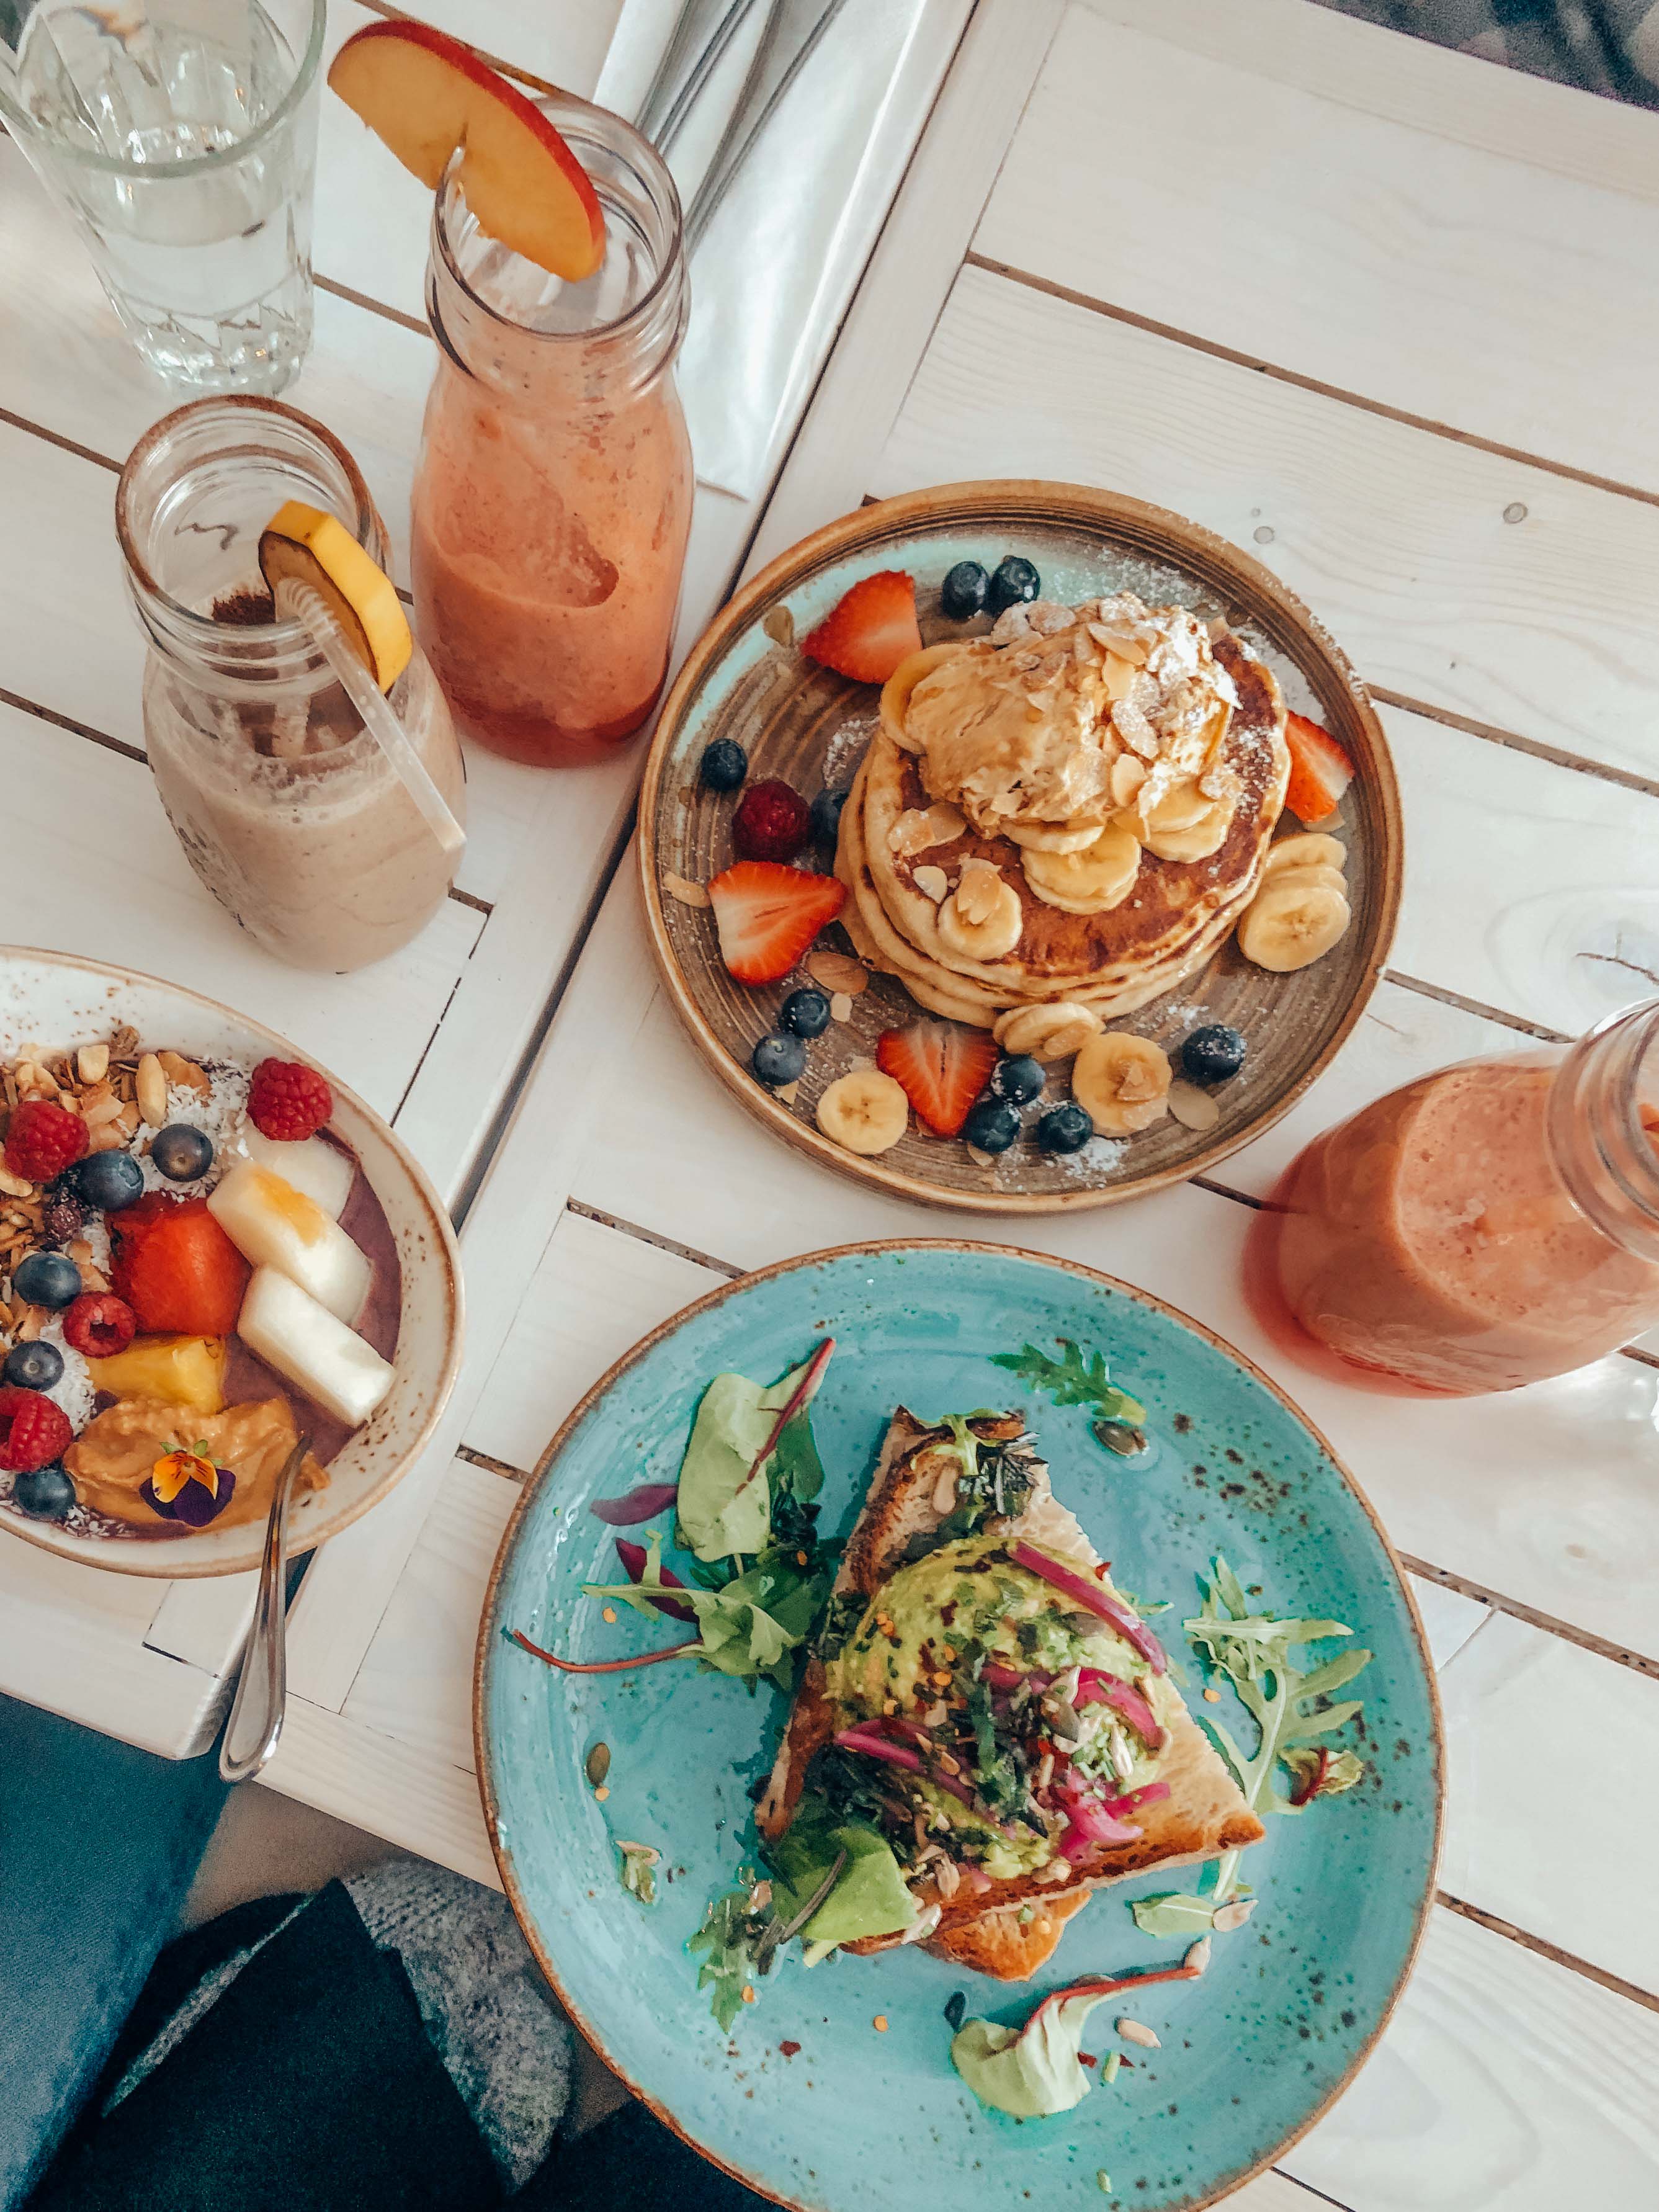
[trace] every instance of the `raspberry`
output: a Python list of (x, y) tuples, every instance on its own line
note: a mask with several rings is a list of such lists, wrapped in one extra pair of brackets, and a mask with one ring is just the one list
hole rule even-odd
[(301, 1063), (270, 1059), (262, 1061), (254, 1070), (248, 1102), (248, 1114), (258, 1133), (273, 1141), (301, 1141), (313, 1135), (329, 1121), (333, 1109), (332, 1092), (326, 1080), (314, 1070)]
[(5, 1386), (0, 1389), (0, 1469), (20, 1473), (37, 1470), (58, 1458), (73, 1439), (74, 1430), (66, 1414), (53, 1401), (37, 1391)]
[(733, 815), (733, 842), (741, 858), (757, 860), (787, 861), (801, 850), (811, 833), (811, 811), (805, 800), (787, 784), (775, 779), (753, 784), (744, 793)]
[(32, 1099), (22, 1100), (13, 1110), (7, 1132), (4, 1152), (5, 1164), (10, 1173), (32, 1183), (46, 1185), (84, 1156), (89, 1141), (86, 1125), (82, 1117), (47, 1100)]
[(112, 1357), (127, 1349), (136, 1333), (136, 1318), (131, 1307), (123, 1300), (109, 1293), (84, 1293), (74, 1300), (64, 1315), (62, 1326), (65, 1340), (85, 1358), (100, 1358)]

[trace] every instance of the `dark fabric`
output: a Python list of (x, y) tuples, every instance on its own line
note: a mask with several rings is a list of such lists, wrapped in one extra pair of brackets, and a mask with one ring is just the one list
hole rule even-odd
[(96, 2078), (175, 1918), (227, 1794), (212, 1759), (165, 1761), (34, 1708), (0, 1698), (0, 1863), (4, 1885), (0, 1919), (0, 2208), (20, 2204)]
[(1635, 104), (1659, 106), (1659, 0), (1319, 0), (1324, 6), (1517, 70)]
[(463, 2101), (425, 2035), (411, 1990), (396, 1956), (376, 1950), (343, 1887), (335, 1882), (270, 1941), (168, 2056), (107, 2118), (83, 2131), (29, 2212), (485, 2212), (501, 2202), (494, 2166)]
[(717, 2169), (660, 2124), (643, 2106), (631, 2102), (580, 2137), (559, 2144), (526, 2187), (512, 2201), (512, 2212), (759, 2212), (770, 2203)]

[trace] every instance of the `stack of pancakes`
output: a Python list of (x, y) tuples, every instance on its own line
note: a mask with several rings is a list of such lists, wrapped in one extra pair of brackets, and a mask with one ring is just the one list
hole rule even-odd
[(1072, 1002), (1107, 1018), (1129, 1013), (1180, 983), (1217, 951), (1256, 891), (1290, 775), (1283, 702), (1273, 674), (1227, 632), (1213, 637), (1187, 609), (1154, 608), (1127, 592), (1073, 608), (1040, 601), (1008, 609), (988, 636), (928, 647), (903, 662), (884, 690), (880, 720), (842, 813), (836, 871), (850, 891), (842, 919), (863, 959), (897, 976), (926, 1009), (986, 1028), (1013, 1009)]

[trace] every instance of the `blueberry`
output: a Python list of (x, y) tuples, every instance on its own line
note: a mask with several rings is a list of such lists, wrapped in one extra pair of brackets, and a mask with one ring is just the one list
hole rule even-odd
[(840, 821), (848, 794), (845, 789), (820, 791), (811, 804), (811, 817), (812, 836), (817, 846), (826, 854), (833, 854), (837, 842)]
[(760, 1039), (751, 1055), (752, 1070), (759, 1080), (775, 1089), (799, 1079), (805, 1066), (805, 1045), (799, 1036), (775, 1031)]
[(1036, 600), (1042, 586), (1039, 573), (1031, 562), (1011, 553), (1000, 562), (989, 582), (988, 605), (993, 614), (999, 614), (1012, 605)]
[(60, 1464), (51, 1463), (35, 1469), (18, 1473), (14, 1479), (13, 1500), (20, 1510), (33, 1518), (61, 1522), (77, 1500), (73, 1481)]
[(1036, 1127), (1036, 1140), (1043, 1151), (1058, 1155), (1068, 1155), (1079, 1152), (1094, 1134), (1094, 1125), (1086, 1110), (1073, 1103), (1055, 1107), (1042, 1117)]
[(1247, 1051), (1246, 1039), (1239, 1031), (1227, 1025), (1207, 1025), (1191, 1033), (1182, 1043), (1181, 1056), (1183, 1070), (1193, 1079), (1201, 1082), (1220, 1082), (1237, 1073), (1243, 1065)]
[(21, 1262), (13, 1274), (13, 1290), (25, 1303), (56, 1310), (69, 1306), (82, 1292), (82, 1285), (80, 1268), (64, 1255), (55, 1252), (35, 1252)]
[(941, 586), (941, 612), (951, 621), (966, 621), (979, 614), (985, 608), (991, 580), (981, 563), (969, 560), (956, 563), (946, 574)]
[(62, 1377), (64, 1364), (62, 1355), (56, 1346), (41, 1340), (15, 1344), (6, 1356), (0, 1374), (7, 1385), (44, 1392), (51, 1389)]
[(1017, 1104), (1025, 1103), (1037, 1097), (1043, 1090), (1046, 1079), (1043, 1065), (1034, 1057), (1027, 1055), (1005, 1057), (999, 1062), (990, 1079), (990, 1090), (999, 1097)]
[(76, 1192), (84, 1204), (98, 1211), (109, 1212), (125, 1210), (143, 1194), (143, 1177), (137, 1160), (123, 1150), (113, 1149), (93, 1154), (81, 1163), (75, 1175)]
[(801, 1039), (813, 1039), (822, 1034), (830, 1020), (830, 1005), (829, 996), (817, 988), (802, 988), (793, 993), (783, 1001), (779, 1018), (782, 1030)]
[(1003, 1099), (988, 1094), (981, 1097), (969, 1110), (961, 1133), (965, 1141), (984, 1153), (994, 1155), (1007, 1151), (1019, 1137), (1021, 1124), (1015, 1106)]
[(180, 1182), (193, 1181), (206, 1174), (213, 1163), (215, 1153), (213, 1144), (203, 1130), (186, 1124), (171, 1124), (158, 1132), (150, 1143), (150, 1158), (160, 1173), (171, 1182)]
[(748, 757), (743, 746), (732, 738), (720, 738), (710, 744), (702, 755), (699, 770), (702, 781), (709, 789), (722, 793), (734, 790), (742, 785), (748, 772)]

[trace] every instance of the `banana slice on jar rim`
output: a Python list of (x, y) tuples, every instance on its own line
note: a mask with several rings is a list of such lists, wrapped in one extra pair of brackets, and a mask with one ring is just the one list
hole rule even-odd
[(1327, 866), (1341, 872), (1346, 867), (1346, 848), (1340, 839), (1323, 832), (1303, 832), (1279, 839), (1269, 846), (1264, 865), (1264, 877), (1273, 875), (1282, 870), (1312, 866)]
[(1069, 1058), (1103, 1029), (1102, 1017), (1091, 1006), (1080, 1002), (1058, 1001), (1048, 1004), (1024, 1006), (1007, 1010), (998, 1017), (993, 1026), (993, 1036), (1010, 1057), (1030, 1056), (1047, 1063)]
[(1134, 1133), (1147, 1127), (1167, 1114), (1172, 1072), (1167, 1054), (1152, 1041), (1126, 1032), (1106, 1032), (1086, 1042), (1078, 1054), (1072, 1072), (1073, 1097), (1090, 1115), (1098, 1133), (1112, 1136)]
[(828, 1085), (817, 1103), (816, 1120), (821, 1132), (848, 1152), (872, 1158), (890, 1149), (903, 1137), (908, 1127), (909, 1104), (906, 1092), (894, 1078), (878, 1069), (866, 1068), (848, 1073)]
[(995, 961), (1010, 953), (1018, 942), (1024, 928), (1024, 909), (1018, 892), (990, 863), (971, 860), (964, 863), (957, 884), (938, 908), (938, 931), (945, 947), (963, 957), (981, 962)]
[(1076, 853), (1025, 852), (1023, 863), (1027, 882), (1036, 896), (1063, 911), (1084, 914), (1108, 911), (1121, 902), (1132, 890), (1141, 862), (1141, 847), (1135, 836), (1115, 823), (1099, 831), (1089, 846)]
[(919, 749), (905, 735), (905, 717), (910, 696), (919, 684), (933, 669), (963, 651), (966, 641), (955, 641), (924, 647), (902, 659), (882, 688), (878, 714), (884, 728), (896, 744), (913, 753)]
[(1270, 876), (1246, 910), (1237, 927), (1237, 940), (1241, 951), (1255, 964), (1271, 972), (1288, 974), (1312, 963), (1340, 940), (1350, 925), (1352, 913), (1344, 893), (1325, 884), (1288, 884)]
[(1143, 834), (1146, 848), (1166, 862), (1190, 862), (1212, 856), (1224, 843), (1234, 814), (1234, 802), (1229, 799), (1207, 803), (1204, 812), (1195, 823), (1181, 829), (1157, 830), (1147, 828)]
[(1003, 835), (1022, 848), (1063, 855), (1085, 850), (1098, 838), (1104, 825), (1096, 821), (1074, 829), (1064, 823), (1009, 823), (1003, 825)]

